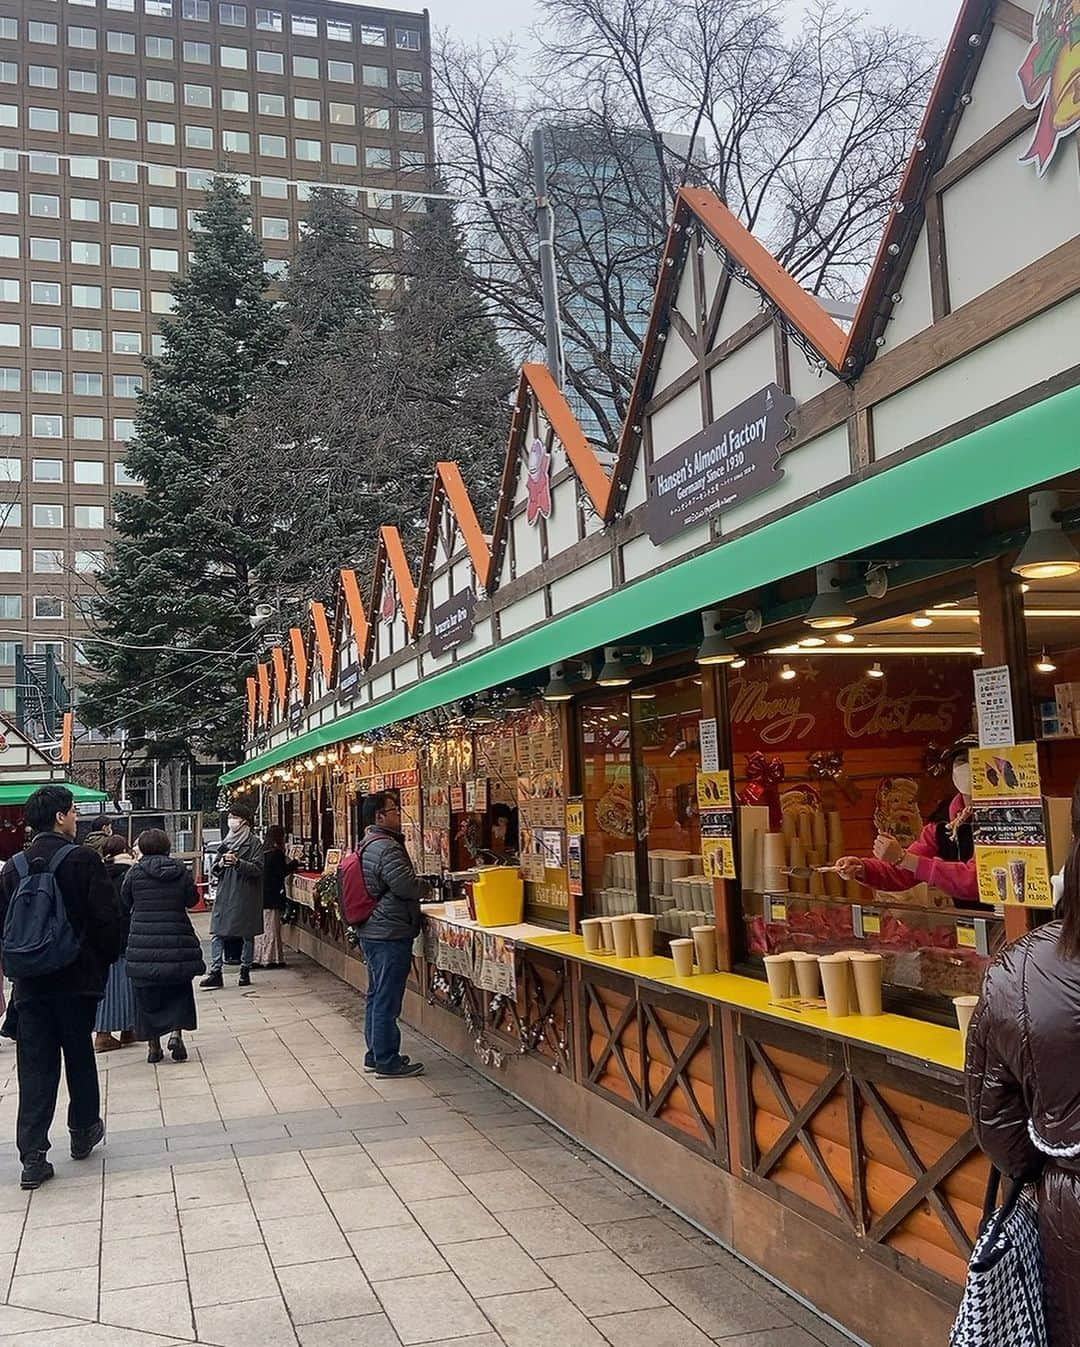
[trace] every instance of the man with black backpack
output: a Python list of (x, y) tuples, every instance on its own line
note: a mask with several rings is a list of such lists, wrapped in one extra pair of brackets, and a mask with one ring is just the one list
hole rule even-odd
[(18, 1022), (16, 1043), (19, 1090), (17, 1140), (22, 1166), (21, 1188), (34, 1190), (55, 1173), (47, 1155), (63, 1057), (70, 1098), (68, 1114), (72, 1159), (84, 1160), (105, 1136), (92, 1034), (98, 1002), (104, 991), (109, 967), (121, 952), (123, 923), (118, 898), (98, 853), (75, 843), (77, 819), (72, 792), (62, 785), (45, 785), (31, 795), (25, 806), (25, 818), (34, 835), (27, 849), (8, 860), (0, 874), (0, 923), (4, 969), (13, 980)]
[(366, 831), (357, 849), (343, 857), (337, 878), (343, 916), (364, 954), (368, 980), (365, 1019), (366, 1054), (364, 1068), (383, 1079), (422, 1075), (424, 1066), (400, 1054), (401, 1036), (398, 1021), (411, 962), (412, 944), (422, 925), (420, 902), (430, 896), (430, 887), (418, 878), (402, 838), (400, 802), (394, 791), (381, 791), (365, 797), (362, 813)]

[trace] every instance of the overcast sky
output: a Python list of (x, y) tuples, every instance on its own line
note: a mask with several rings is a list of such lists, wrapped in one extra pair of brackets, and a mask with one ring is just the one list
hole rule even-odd
[[(535, 0), (429, 0), (433, 26), (454, 28), (465, 38), (480, 39), (512, 33), (525, 29), (535, 20), (538, 10)], [(950, 33), (961, 0), (853, 0), (852, 7), (864, 9), (881, 22), (908, 27), (943, 44)], [(416, 0), (395, 0), (402, 9), (422, 9), (424, 5)]]

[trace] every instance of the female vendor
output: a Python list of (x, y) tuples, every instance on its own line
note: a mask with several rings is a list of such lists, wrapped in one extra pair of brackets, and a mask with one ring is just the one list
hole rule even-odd
[(978, 903), (978, 887), (971, 825), (971, 770), (968, 752), (979, 743), (975, 737), (969, 735), (956, 741), (948, 753), (956, 794), (949, 803), (946, 818), (928, 823), (906, 851), (894, 837), (880, 833), (874, 841), (873, 858), (843, 857), (835, 865), (844, 880), (855, 880), (877, 891), (900, 892), (925, 882), (947, 893), (961, 905)]

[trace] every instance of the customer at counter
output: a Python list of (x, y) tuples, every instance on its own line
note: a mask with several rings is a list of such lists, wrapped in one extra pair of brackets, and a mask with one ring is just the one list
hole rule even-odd
[(1077, 1251), (1080, 1247), (1080, 1080), (1074, 1068), (1080, 1042), (1080, 785), (1072, 798), (1073, 839), (1064, 873), (1061, 919), (1038, 928), (1004, 950), (987, 971), (981, 1000), (969, 1030), (966, 1065), (969, 1110), (978, 1143), (1000, 1170), (1012, 1179), (1038, 1179), (1038, 1222), (1050, 1347), (1080, 1347), (1080, 1278), (1077, 1274)]
[(962, 905), (978, 905), (979, 899), (971, 824), (971, 781), (970, 750), (977, 746), (977, 739), (970, 735), (956, 741), (948, 754), (956, 793), (947, 805), (947, 817), (928, 823), (914, 842), (905, 850), (894, 837), (882, 833), (874, 840), (873, 857), (862, 858), (845, 855), (836, 862), (836, 869), (844, 880), (854, 880), (874, 890), (886, 892), (902, 892), (924, 882), (942, 890)]

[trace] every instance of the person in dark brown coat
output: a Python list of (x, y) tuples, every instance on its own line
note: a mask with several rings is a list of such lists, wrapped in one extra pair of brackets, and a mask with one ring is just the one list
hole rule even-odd
[(1038, 1175), (1039, 1232), (1044, 1265), (1045, 1306), (1051, 1347), (1080, 1347), (1080, 1013), (1080, 785), (1073, 797), (1073, 842), (1065, 869), (1060, 919), (1038, 928), (1004, 950), (989, 968), (968, 1039), (966, 1069), (969, 1110), (980, 1146), (1003, 1173), (1013, 1178)]

